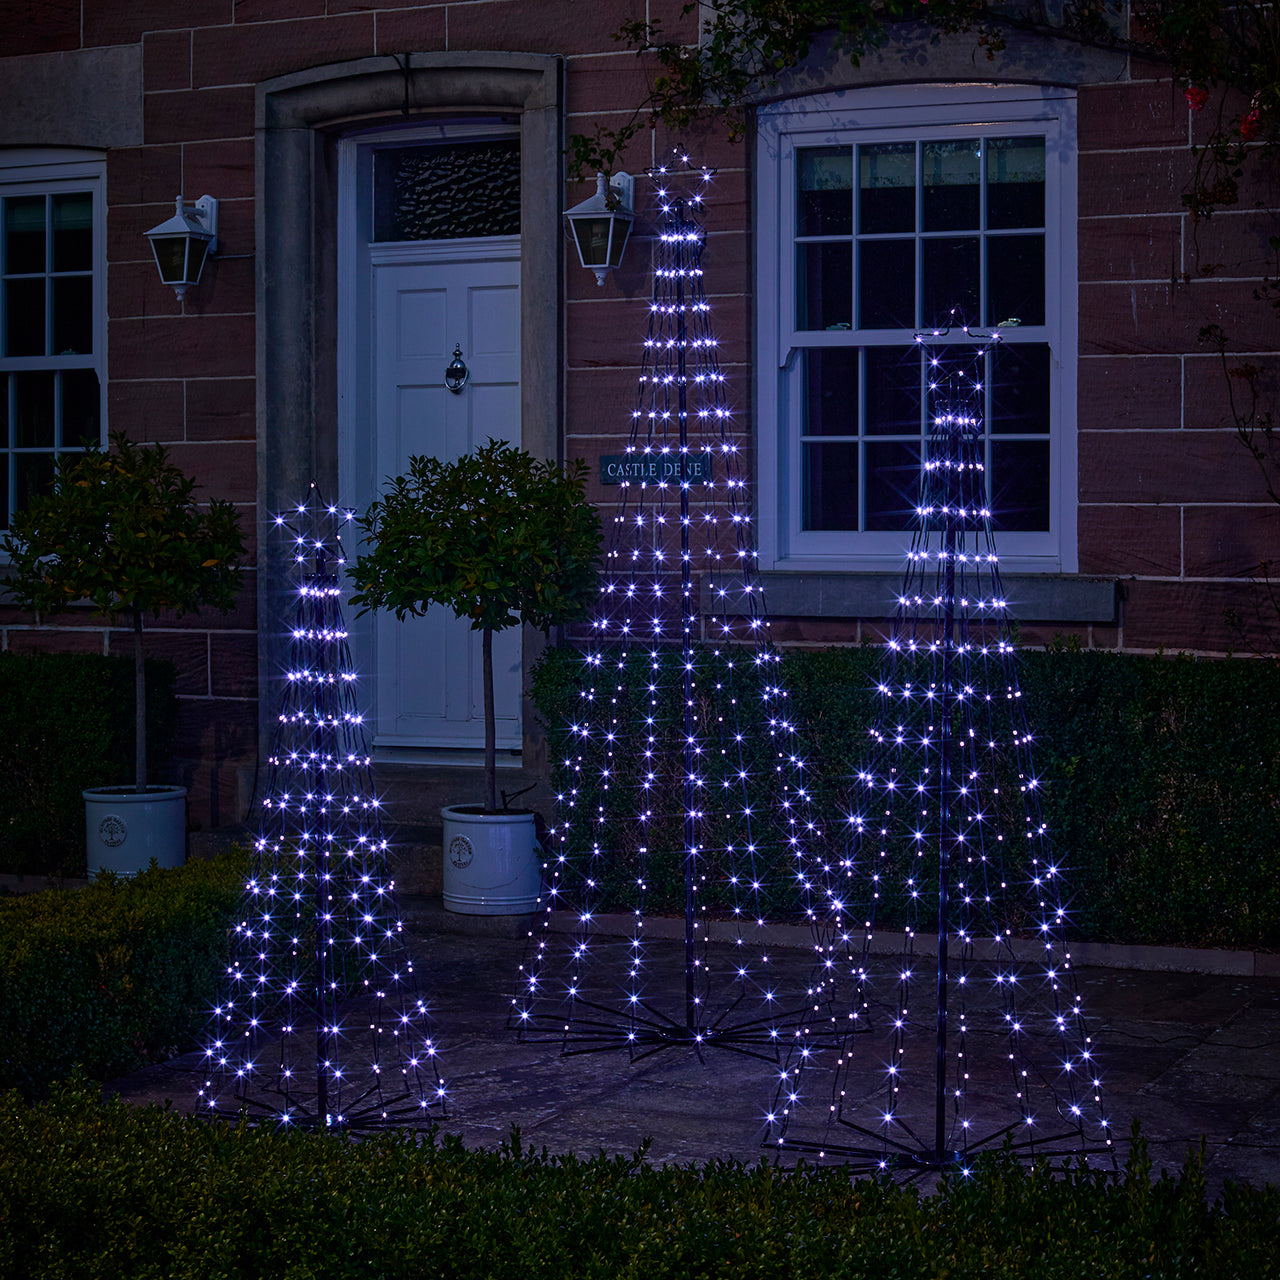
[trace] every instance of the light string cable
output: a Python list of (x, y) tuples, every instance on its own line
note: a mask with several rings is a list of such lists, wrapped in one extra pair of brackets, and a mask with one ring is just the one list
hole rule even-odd
[(445, 1088), (438, 1072), (436, 1035), (403, 938), (377, 797), (342, 607), (343, 531), (355, 513), (325, 502), (313, 482), (305, 502), (273, 520), (276, 532), (289, 540), (294, 582), (294, 607), (282, 698), (273, 738), (250, 871), (205, 1055), (205, 1083), (199, 1094), (202, 1110), (213, 1115), (242, 1115), (291, 1127), (363, 1129), (427, 1121), (444, 1114)]
[[(993, 362), (1001, 335), (963, 329), (952, 344), (943, 329), (919, 336), (921, 383), (929, 423), (913, 534), (876, 691), (880, 709), (870, 731), (870, 764), (859, 772), (846, 819), (850, 840), (841, 870), (863, 917), (861, 954), (848, 953), (849, 994), (838, 1001), (844, 1036), (829, 1065), (831, 1090), (824, 1117), (804, 1130), (794, 1124), (797, 1099), (777, 1091), (770, 1141), (867, 1171), (965, 1169), (976, 1152), (1003, 1144), (1019, 1155), (1114, 1153), (1090, 1036), (1071, 969), (1061, 868), (1052, 856), (1017, 670), (1011, 616), (996, 553), (986, 460)], [(883, 919), (902, 934), (896, 960), (873, 960), (872, 934)], [(1002, 1041), (1003, 1103), (993, 1097), (993, 1043)]]
[[(752, 940), (782, 903), (805, 919), (813, 918), (804, 838), (814, 832), (801, 760), (769, 647), (741, 461), (742, 444), (728, 402), (702, 272), (705, 194), (714, 174), (678, 159), (651, 171), (657, 216), (653, 289), (626, 454), (628, 467), (613, 515), (599, 602), (584, 649), (576, 713), (560, 765), (546, 911), (570, 904), (577, 925), (564, 976), (551, 973), (549, 924), (536, 933), (513, 1003), (513, 1022), (527, 1039), (560, 1036), (565, 1053), (626, 1046), (634, 1059), (676, 1043), (700, 1050), (712, 1044), (775, 1059), (782, 1041), (798, 1034), (809, 1009), (784, 1005), (768, 959)], [(594, 930), (601, 904), (628, 916), (621, 1001), (588, 996), (588, 964), (605, 959), (610, 947)], [(684, 974), (659, 976), (652, 965), (653, 910), (684, 911)], [(684, 901), (653, 902), (654, 885), (681, 883)]]

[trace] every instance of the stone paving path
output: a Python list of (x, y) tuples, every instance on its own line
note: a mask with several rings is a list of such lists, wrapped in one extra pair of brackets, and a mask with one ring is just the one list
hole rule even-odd
[[(650, 1160), (688, 1162), (728, 1156), (755, 1163), (766, 1154), (759, 1144), (775, 1071), (771, 1064), (730, 1053), (709, 1054), (705, 1063), (685, 1051), (664, 1051), (633, 1065), (619, 1052), (562, 1057), (555, 1044), (519, 1044), (506, 1029), (506, 1014), (525, 943), (517, 937), (441, 932), (463, 924), (421, 903), (405, 903), (419, 981), (437, 1018), (451, 1103), (445, 1128), (459, 1133), (469, 1145), (496, 1147), (517, 1124), (524, 1142), (555, 1151), (631, 1153), (648, 1139)], [(1280, 1183), (1280, 980), (1091, 968), (1076, 973), (1104, 1066), (1108, 1111), (1121, 1134), (1138, 1117), (1157, 1168), (1178, 1169), (1189, 1146), (1206, 1139), (1211, 1192), (1227, 1177)], [(191, 1054), (112, 1083), (107, 1089), (137, 1103), (170, 1101), (177, 1110), (195, 1110), (199, 1057)]]

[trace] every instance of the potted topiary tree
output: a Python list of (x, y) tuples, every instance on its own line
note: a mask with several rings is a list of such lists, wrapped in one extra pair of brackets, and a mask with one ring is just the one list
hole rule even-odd
[(130, 874), (145, 868), (153, 857), (162, 866), (180, 865), (185, 855), (185, 786), (147, 786), (146, 699), (143, 635), (143, 615), (168, 611), (180, 615), (211, 604), (225, 613), (234, 604), (245, 549), (233, 506), (217, 499), (202, 508), (192, 498), (195, 482), (170, 463), (162, 446), (134, 446), (123, 433), (114, 433), (109, 452), (96, 449), (59, 458), (51, 493), (34, 499), (14, 517), (4, 544), (15, 572), (6, 584), (14, 601), (42, 616), (55, 614), (80, 601), (89, 601), (113, 623), (126, 619), (133, 631), (136, 699), (134, 785), (85, 790), (89, 875), (104, 869)]
[(410, 458), (408, 474), (394, 478), (384, 496), (372, 504), (360, 523), (369, 547), (351, 570), (361, 612), (389, 608), (400, 619), (423, 614), (430, 605), (442, 604), (481, 633), (485, 744), (483, 804), (445, 806), (444, 881), (446, 908), (476, 914), (500, 914), (532, 909), (541, 885), (532, 812), (500, 809), (497, 800), (492, 634), (524, 621), (544, 631), (583, 616), (595, 595), (601, 534), (597, 514), (585, 495), (586, 468), (580, 461), (562, 469), (501, 441), (492, 441), (450, 463), (422, 455)]

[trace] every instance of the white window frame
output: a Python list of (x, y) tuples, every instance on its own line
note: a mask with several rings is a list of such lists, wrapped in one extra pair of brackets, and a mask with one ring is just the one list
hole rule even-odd
[[(0, 355), (0, 373), (91, 368), (97, 373), (99, 388), (99, 445), (107, 440), (106, 303), (106, 232), (105, 153), (99, 150), (72, 148), (0, 148), (0, 196), (46, 195), (90, 190), (93, 201), (94, 255), (92, 265), (92, 356), (65, 357), (57, 355), (12, 357)], [(11, 506), (14, 499), (13, 451), (6, 440), (0, 442), (0, 464), (9, 468), (9, 499)], [(56, 443), (52, 451), (56, 457), (65, 452), (80, 452), (79, 448), (67, 449)]]
[(1053, 87), (968, 84), (954, 86), (898, 86), (827, 93), (759, 108), (756, 163), (756, 380), (759, 549), (761, 568), (796, 571), (881, 571), (899, 569), (910, 534), (817, 531), (801, 529), (800, 353), (804, 348), (857, 345), (858, 329), (829, 333), (795, 328), (795, 168), (797, 147), (881, 141), (934, 140), (981, 131), (990, 134), (1043, 133), (1046, 139), (1046, 323), (1019, 328), (1018, 339), (1049, 344), (1050, 352), (1050, 532), (1003, 534), (1000, 539), (1001, 564), (1011, 572), (1077, 572), (1077, 208), (1075, 91)]

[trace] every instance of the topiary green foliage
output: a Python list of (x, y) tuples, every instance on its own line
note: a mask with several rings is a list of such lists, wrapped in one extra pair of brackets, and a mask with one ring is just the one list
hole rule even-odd
[(361, 610), (390, 609), (401, 619), (422, 614), (432, 605), (443, 605), (483, 634), (486, 808), (497, 810), (492, 660), (492, 634), (523, 622), (545, 631), (583, 616), (596, 593), (600, 530), (595, 510), (585, 497), (586, 467), (579, 461), (564, 469), (492, 438), (486, 445), (449, 463), (427, 456), (410, 457), (408, 474), (393, 478), (384, 497), (374, 502), (360, 522), (370, 547), (350, 573), (358, 591), (351, 599)]
[[(0, 791), (0, 872), (31, 875), (84, 876), (86, 851), (83, 790), (93, 786), (127, 784), (132, 778), (134, 671), (130, 659), (81, 654), (4, 654), (0, 654), (0, 775), (7, 783)], [(175, 672), (170, 662), (147, 661), (148, 753), (156, 761), (170, 757), (176, 728)]]
[[(1280, 665), (1254, 660), (1202, 660), (1079, 652), (1065, 645), (1021, 654), (1020, 675), (1039, 773), (1047, 783), (1040, 803), (1071, 890), (1072, 922), (1078, 937), (1126, 943), (1280, 949), (1280, 737)], [(879, 709), (874, 687), (884, 653), (871, 647), (786, 651), (779, 683), (789, 691), (791, 715), (805, 741), (815, 811), (834, 832), (854, 773), (867, 761), (870, 728)], [(565, 756), (579, 685), (580, 655), (571, 650), (550, 650), (534, 672), (533, 697), (550, 735), (552, 765)], [(656, 857), (648, 870), (651, 906), (678, 911), (684, 888)], [(887, 892), (878, 915), (883, 926), (901, 922)], [(591, 797), (584, 792), (578, 802), (590, 811)]]
[(131, 1280), (433, 1278), (484, 1277), (488, 1280), (628, 1280), (865, 1277), (905, 1280), (1170, 1280), (1274, 1276), (1280, 1268), (1280, 1189), (1231, 1183), (1213, 1203), (1206, 1199), (1201, 1156), (1190, 1152), (1180, 1175), (1154, 1180), (1140, 1139), (1123, 1174), (1019, 1164), (1002, 1156), (985, 1157), (970, 1177), (946, 1174), (931, 1195), (887, 1181), (852, 1181), (839, 1167), (787, 1171), (765, 1163), (653, 1167), (642, 1156), (581, 1159), (525, 1148), (516, 1134), (497, 1151), (466, 1150), (458, 1139), (386, 1134), (352, 1143), (330, 1134), (229, 1126), (99, 1099), (82, 1086), (60, 1090), (50, 1103), (30, 1108), (12, 1095), (0, 1102), (0, 1274), (8, 1280), (64, 1280), (128, 1276)]
[(226, 963), (228, 933), (243, 889), (248, 856), (237, 850), (212, 861), (194, 861), (174, 870), (151, 869), (128, 880), (105, 876), (85, 889), (0, 898), (0, 1085), (36, 1098), (78, 1066), (95, 1079), (108, 1079), (148, 1062), (165, 1060), (206, 1021), (215, 995), (215, 984)]
[(145, 791), (147, 777), (145, 680), (142, 636), (144, 615), (171, 612), (180, 615), (211, 605), (226, 613), (235, 603), (245, 550), (233, 504), (215, 498), (202, 509), (193, 498), (195, 483), (169, 462), (163, 446), (134, 446), (122, 432), (112, 435), (110, 453), (95, 449), (59, 457), (51, 493), (35, 498), (15, 516), (3, 544), (15, 572), (6, 585), (15, 602), (42, 615), (58, 613), (76, 602), (87, 601), (112, 622), (127, 618), (134, 631), (136, 716), (135, 787)]

